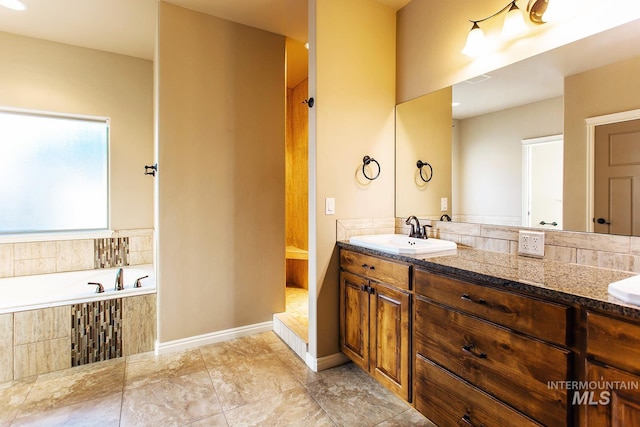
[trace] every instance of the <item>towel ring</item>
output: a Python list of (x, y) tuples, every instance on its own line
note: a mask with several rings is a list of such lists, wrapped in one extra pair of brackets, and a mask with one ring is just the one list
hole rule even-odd
[[(416, 164), (420, 174), (421, 179), (425, 182), (428, 182), (432, 179), (433, 175), (433, 169), (432, 167), (429, 163), (418, 160)], [(427, 179), (423, 173), (423, 167), (426, 166), (430, 169), (429, 170), (428, 178)]]
[[(367, 155), (363, 157), (363, 159), (362, 172), (366, 179), (371, 180), (371, 181), (376, 179), (379, 177), (381, 170), (380, 164), (373, 158)], [(373, 162), (377, 165), (378, 169), (378, 170), (377, 174), (373, 177), (368, 176), (365, 170), (366, 166), (370, 165), (371, 162)]]

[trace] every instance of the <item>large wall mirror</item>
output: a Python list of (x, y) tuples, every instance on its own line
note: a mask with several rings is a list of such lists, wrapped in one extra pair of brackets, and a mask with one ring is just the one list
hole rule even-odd
[[(587, 118), (640, 110), (640, 19), (575, 42), (398, 105), (396, 109), (396, 217), (415, 215), (437, 219), (446, 214), (455, 221), (537, 227), (560, 230), (608, 232), (615, 234), (635, 234), (594, 225), (593, 218), (609, 215), (605, 212), (593, 212), (593, 148), (589, 144)], [(616, 156), (640, 164), (640, 136), (620, 138), (619, 148), (626, 150)], [(428, 161), (433, 169), (433, 179), (425, 184), (415, 172), (417, 160)], [(628, 185), (640, 187), (639, 177)]]

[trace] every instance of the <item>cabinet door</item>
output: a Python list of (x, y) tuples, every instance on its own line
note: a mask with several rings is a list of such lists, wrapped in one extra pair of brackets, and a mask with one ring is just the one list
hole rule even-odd
[(638, 388), (640, 377), (614, 368), (602, 366), (592, 362), (587, 362), (587, 378), (590, 384), (605, 387), (601, 389), (597, 388), (574, 391), (573, 404), (587, 405), (587, 426), (610, 427), (627, 427), (640, 425), (640, 392)]
[(409, 401), (410, 397), (409, 374), (410, 355), (409, 350), (410, 312), (410, 295), (393, 288), (379, 284), (375, 284), (371, 298), (370, 320), (371, 330), (371, 340), (370, 371), (377, 380), (405, 400)]
[(361, 277), (345, 272), (341, 272), (340, 281), (340, 336), (342, 352), (346, 355), (356, 364), (365, 370), (369, 370), (369, 296), (368, 289), (369, 281)]

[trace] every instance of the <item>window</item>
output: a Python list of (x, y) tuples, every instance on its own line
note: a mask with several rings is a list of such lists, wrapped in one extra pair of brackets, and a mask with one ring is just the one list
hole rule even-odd
[(108, 140), (109, 120), (102, 118), (87, 118), (0, 110), (0, 234), (94, 230), (108, 228)]

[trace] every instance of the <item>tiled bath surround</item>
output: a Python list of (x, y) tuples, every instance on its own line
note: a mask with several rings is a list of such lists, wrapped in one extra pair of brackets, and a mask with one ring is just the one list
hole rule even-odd
[(71, 305), (71, 366), (75, 366), (122, 357), (122, 338), (121, 334), (123, 317), (122, 312), (123, 298), (112, 299), (79, 304)]
[(124, 230), (114, 232), (113, 236), (108, 239), (89, 239), (12, 243), (6, 243), (0, 244), (0, 277), (10, 277), (104, 268), (127, 265), (153, 264), (153, 230)]
[[(11, 313), (0, 315), (0, 382), (36, 375), (108, 358), (125, 356), (153, 350), (156, 337), (156, 294), (149, 294), (106, 301), (103, 308), (97, 311), (91, 306), (99, 303), (87, 303)], [(89, 239), (0, 244), (0, 277), (9, 277), (113, 267), (117, 266), (149, 264), (153, 263), (153, 230), (127, 230), (116, 232), (111, 239)], [(84, 341), (90, 346), (94, 345), (90, 336), (86, 338), (87, 332), (104, 329), (103, 341), (110, 341), (101, 353), (90, 349), (83, 349), (71, 343)], [(85, 331), (72, 330), (72, 310), (76, 312), (93, 313), (94, 319), (81, 317)], [(109, 318), (112, 304), (121, 307), (113, 314), (119, 317)], [(119, 348), (119, 352), (110, 351), (114, 346)]]
[[(560, 262), (578, 264), (631, 272), (640, 273), (640, 237), (620, 236), (581, 232), (543, 230), (545, 234), (545, 259)], [(430, 237), (453, 241), (464, 246), (496, 252), (518, 254), (518, 231), (521, 227), (453, 222), (443, 222), (420, 218), (420, 224), (429, 224), (433, 226), (429, 229)], [(337, 220), (337, 240), (347, 240), (353, 236), (360, 235), (393, 233), (408, 234), (409, 228), (405, 223), (406, 218), (377, 218), (369, 219)]]

